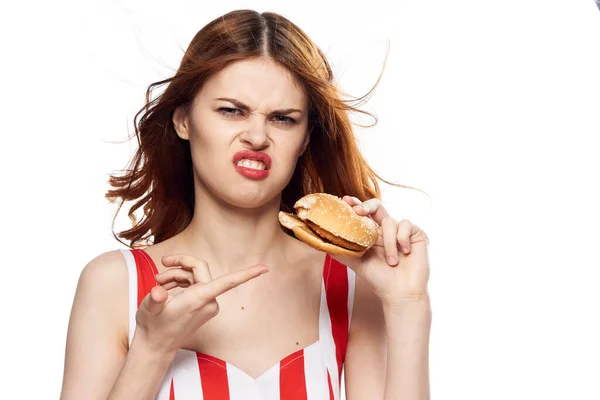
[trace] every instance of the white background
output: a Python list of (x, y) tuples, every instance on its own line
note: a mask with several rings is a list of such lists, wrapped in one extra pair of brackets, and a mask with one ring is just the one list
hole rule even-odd
[[(600, 13), (593, 0), (538, 0), (470, 1), (416, 0), (349, 2), (304, 1), (291, 3), (260, 1), (201, 2), (197, 1), (59, 1), (14, 2), (3, 7), (0, 28), (2, 86), (1, 191), (3, 272), (1, 330), (2, 398), (59, 398), (67, 324), (77, 279), (83, 266), (98, 254), (122, 247), (110, 234), (114, 206), (104, 200), (109, 173), (125, 167), (134, 144), (110, 144), (131, 134), (133, 115), (143, 104), (147, 84), (172, 75), (193, 35), (210, 20), (237, 7), (279, 12), (303, 28), (329, 56), (341, 87), (355, 96), (364, 95), (376, 81), (389, 44), (389, 58), (383, 78), (371, 102), (364, 107), (380, 116), (376, 127), (358, 132), (361, 147), (373, 167), (389, 180), (420, 188), (431, 195), (384, 186), (384, 202), (397, 218), (408, 218), (426, 230), (431, 239), (433, 323), (431, 337), (431, 386), (433, 399), (599, 399), (600, 366), (599, 292), (600, 160), (598, 141), (600, 121)], [(127, 226), (122, 213), (115, 229)]]

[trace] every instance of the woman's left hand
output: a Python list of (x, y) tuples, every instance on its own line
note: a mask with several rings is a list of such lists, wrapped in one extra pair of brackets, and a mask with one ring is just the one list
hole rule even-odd
[(372, 217), (379, 226), (379, 237), (373, 247), (366, 252), (362, 258), (354, 259), (343, 257), (334, 257), (354, 270), (358, 276), (371, 284), (374, 292), (381, 300), (384, 305), (392, 307), (400, 307), (408, 303), (421, 301), (427, 299), (427, 287), (430, 271), (428, 252), (428, 237), (419, 227), (405, 219), (398, 222), (389, 215), (381, 202), (375, 198), (362, 202), (354, 197), (344, 196), (344, 200), (349, 204), (358, 215)]

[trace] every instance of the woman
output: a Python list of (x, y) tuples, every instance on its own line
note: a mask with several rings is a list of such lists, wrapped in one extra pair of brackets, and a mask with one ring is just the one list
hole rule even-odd
[[(135, 129), (141, 144), (126, 175), (112, 177), (109, 198), (136, 201), (129, 213), (135, 226), (119, 235), (129, 241), (132, 249), (107, 252), (90, 261), (81, 274), (69, 324), (62, 399), (340, 399), (341, 366), (345, 366), (346, 399), (429, 399), (428, 348), (431, 313), (426, 289), (429, 273), (426, 234), (408, 221), (395, 222), (380, 202), (376, 175), (361, 157), (354, 139), (347, 111), (361, 111), (341, 100), (325, 56), (299, 28), (278, 14), (245, 10), (232, 12), (209, 23), (194, 37), (175, 76), (150, 87), (144, 114)], [(310, 248), (280, 228), (277, 216), (280, 210), (290, 211), (295, 201), (309, 192), (326, 192), (343, 197), (359, 215), (370, 216), (381, 226), (379, 242), (361, 259), (337, 259)], [(157, 99), (149, 101), (153, 86), (170, 83)], [(144, 218), (137, 222), (133, 212), (143, 206)], [(152, 244), (141, 248), (152, 235)]]

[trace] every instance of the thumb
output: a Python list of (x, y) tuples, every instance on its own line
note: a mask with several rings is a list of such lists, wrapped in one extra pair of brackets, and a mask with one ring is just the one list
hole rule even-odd
[(155, 286), (146, 297), (144, 300), (144, 305), (147, 311), (151, 314), (156, 314), (162, 311), (166, 303), (168, 296), (167, 290), (161, 286)]

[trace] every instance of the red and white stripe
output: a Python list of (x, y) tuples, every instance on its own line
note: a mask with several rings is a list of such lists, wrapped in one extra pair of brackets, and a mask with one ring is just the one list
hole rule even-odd
[[(319, 340), (312, 344), (289, 355), (255, 379), (233, 365), (210, 355), (184, 350), (178, 352), (162, 383), (157, 399), (164, 400), (340, 400), (340, 383), (354, 298), (355, 272), (327, 255), (323, 273), (319, 319)], [(129, 288), (129, 336), (130, 344), (135, 330), (135, 315), (137, 308), (146, 295), (156, 283), (154, 279), (157, 270), (150, 257), (142, 250), (121, 250), (128, 264)]]

